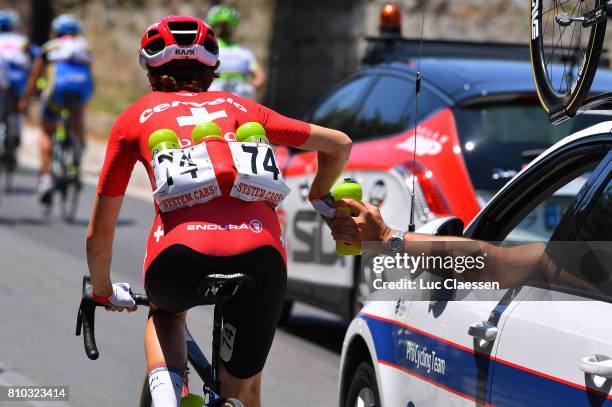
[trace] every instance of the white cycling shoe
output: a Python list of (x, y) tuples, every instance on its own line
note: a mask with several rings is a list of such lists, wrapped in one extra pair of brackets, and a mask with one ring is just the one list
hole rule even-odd
[(39, 179), (37, 189), (40, 202), (45, 205), (51, 205), (51, 198), (53, 187), (53, 180), (50, 174), (42, 174)]

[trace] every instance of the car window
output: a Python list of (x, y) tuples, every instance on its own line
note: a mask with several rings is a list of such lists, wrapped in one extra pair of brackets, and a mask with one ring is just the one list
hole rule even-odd
[(565, 291), (584, 297), (597, 299), (612, 302), (612, 181), (609, 177), (606, 184), (591, 204), (589, 211), (580, 226), (574, 242), (551, 242), (547, 245), (546, 252), (550, 261), (549, 267), (556, 271), (549, 274), (551, 289)]
[(612, 241), (612, 179), (608, 179), (607, 183), (601, 193), (596, 199), (590, 211), (586, 217), (576, 236), (576, 240), (583, 241)]
[[(450, 105), (445, 101), (434, 91), (430, 89), (427, 85), (423, 84), (421, 88), (421, 92), (419, 100), (419, 116), (421, 120), (427, 117), (433, 112)], [(414, 108), (414, 103), (411, 103), (408, 112), (410, 116), (409, 123), (411, 127), (413, 126)]]
[(414, 100), (415, 86), (413, 81), (407, 80), (394, 76), (382, 76), (374, 86), (372, 90), (367, 97), (354, 125), (349, 134), (353, 140), (386, 135), (398, 132), (407, 128), (410, 124), (410, 115), (408, 108), (409, 104)]
[(349, 133), (347, 126), (355, 120), (355, 113), (362, 96), (373, 79), (373, 76), (361, 76), (340, 87), (322, 102), (313, 112), (311, 121), (316, 124), (327, 127), (343, 131)]
[(590, 171), (586, 171), (576, 177), (574, 177), (559, 188), (553, 192), (540, 197), (541, 201), (532, 210), (528, 212), (510, 232), (502, 242), (506, 243), (529, 242), (548, 242), (563, 216), (573, 202), (577, 194), (587, 181)]
[(472, 183), (477, 191), (496, 192), (526, 164), (522, 154), (530, 151), (545, 149), (570, 134), (606, 120), (610, 120), (610, 115), (597, 112), (595, 114), (579, 115), (557, 126), (551, 126), (548, 117), (539, 104), (523, 102), (512, 102), (466, 106), (454, 109), (461, 149)]

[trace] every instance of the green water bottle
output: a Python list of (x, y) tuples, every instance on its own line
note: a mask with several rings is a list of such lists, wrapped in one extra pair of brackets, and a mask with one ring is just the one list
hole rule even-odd
[(204, 404), (204, 398), (199, 395), (193, 394), (191, 393), (181, 398), (180, 407), (202, 407)]
[[(345, 178), (343, 182), (334, 186), (331, 191), (332, 196), (335, 202), (341, 199), (353, 199), (357, 201), (362, 201), (362, 186), (350, 178)], [(345, 242), (337, 241), (336, 244), (336, 252), (340, 255), (361, 255), (362, 253), (361, 249)], [(351, 214), (350, 209), (345, 207), (340, 207), (336, 210)]]
[(248, 122), (241, 125), (236, 131), (236, 140), (240, 142), (248, 142), (265, 143), (269, 144), (269, 141), (266, 135), (266, 132), (264, 128), (260, 123), (256, 122)]
[(148, 146), (151, 152), (152, 158), (161, 151), (171, 149), (179, 149), (180, 147), (179, 140), (177, 134), (173, 130), (169, 129), (158, 129), (152, 133), (149, 137), (148, 142)]
[(197, 124), (192, 131), (191, 135), (193, 146), (208, 138), (218, 138), (223, 139), (219, 125), (213, 122), (210, 121)]

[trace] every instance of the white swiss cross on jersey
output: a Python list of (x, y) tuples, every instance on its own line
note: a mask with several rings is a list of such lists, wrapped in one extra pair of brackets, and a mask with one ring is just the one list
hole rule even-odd
[(225, 110), (216, 111), (216, 112), (209, 113), (205, 107), (191, 107), (190, 110), (192, 114), (191, 116), (180, 116), (176, 118), (177, 122), (180, 127), (187, 126), (196, 125), (205, 122), (209, 122), (219, 118), (229, 117), (228, 116)]

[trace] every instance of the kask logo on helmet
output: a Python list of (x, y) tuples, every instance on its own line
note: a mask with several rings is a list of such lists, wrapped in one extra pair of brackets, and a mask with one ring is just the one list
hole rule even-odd
[(195, 55), (195, 50), (193, 49), (176, 49), (175, 51), (175, 55), (188, 56)]

